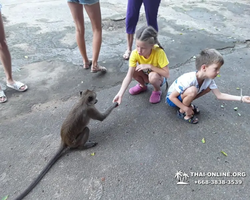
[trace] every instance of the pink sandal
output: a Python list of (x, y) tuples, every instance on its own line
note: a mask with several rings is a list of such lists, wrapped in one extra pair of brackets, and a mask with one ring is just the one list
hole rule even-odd
[(150, 98), (149, 102), (155, 104), (160, 102), (161, 100), (161, 96), (162, 92), (160, 91), (153, 91), (150, 97)]
[(137, 84), (137, 85), (129, 89), (129, 93), (132, 95), (136, 95), (141, 93), (147, 90), (147, 86), (141, 87), (140, 84)]

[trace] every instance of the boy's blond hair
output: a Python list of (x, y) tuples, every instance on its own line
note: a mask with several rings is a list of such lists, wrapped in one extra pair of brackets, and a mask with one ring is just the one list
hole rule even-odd
[(222, 66), (224, 64), (224, 60), (221, 54), (215, 49), (205, 49), (201, 51), (199, 55), (196, 56), (196, 69), (199, 70), (201, 69), (201, 66), (205, 64), (207, 66), (211, 65), (212, 64), (220, 64)]

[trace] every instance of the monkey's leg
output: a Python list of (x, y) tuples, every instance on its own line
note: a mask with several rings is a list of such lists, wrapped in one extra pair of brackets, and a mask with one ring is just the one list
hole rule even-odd
[(84, 131), (78, 135), (78, 137), (76, 139), (75, 147), (80, 150), (91, 148), (97, 145), (99, 143), (93, 142), (88, 141), (89, 135), (90, 130), (89, 129), (88, 127), (85, 127)]

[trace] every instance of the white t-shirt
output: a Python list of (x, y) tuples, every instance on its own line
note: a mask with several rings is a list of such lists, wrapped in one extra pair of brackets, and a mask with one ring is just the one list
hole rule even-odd
[(212, 79), (205, 79), (203, 83), (200, 88), (196, 77), (196, 72), (190, 72), (182, 75), (173, 82), (168, 91), (167, 96), (169, 96), (172, 92), (176, 90), (177, 92), (181, 94), (188, 88), (192, 86), (194, 86), (197, 88), (198, 92), (198, 94), (209, 87), (211, 89), (216, 89), (217, 87), (214, 80)]

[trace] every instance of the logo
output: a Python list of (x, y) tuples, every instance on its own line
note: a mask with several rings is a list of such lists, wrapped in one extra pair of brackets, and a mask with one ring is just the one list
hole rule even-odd
[(180, 170), (181, 171), (177, 171), (176, 175), (175, 173), (175, 177), (178, 181), (177, 184), (183, 184), (181, 185), (188, 184), (189, 184), (188, 179), (189, 177), (187, 173), (183, 172)]

